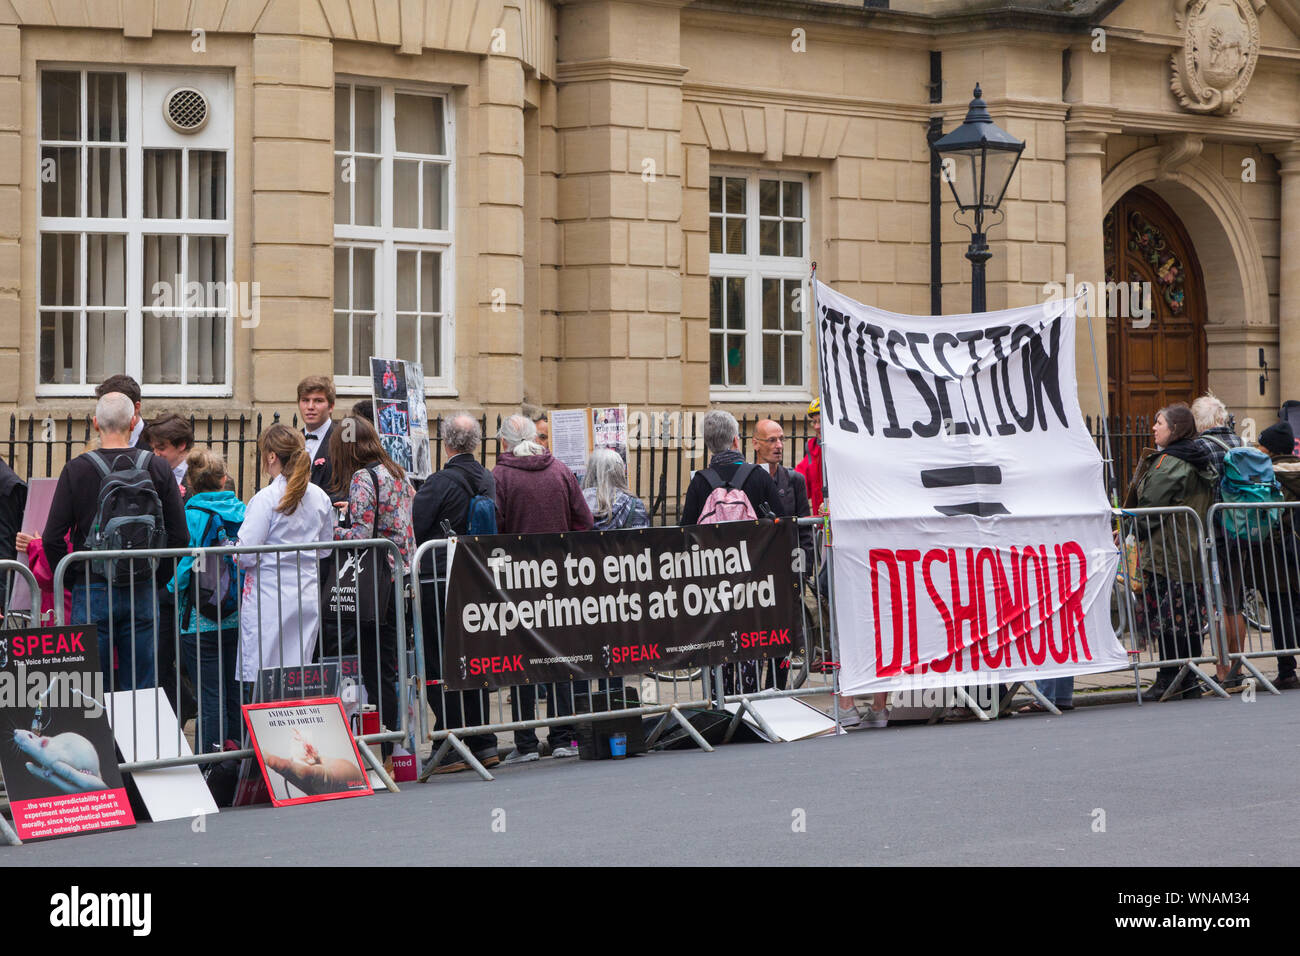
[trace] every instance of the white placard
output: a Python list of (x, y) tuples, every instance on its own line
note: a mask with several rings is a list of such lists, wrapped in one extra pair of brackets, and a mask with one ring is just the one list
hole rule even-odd
[[(193, 755), (188, 740), (178, 732), (176, 717), (164, 692), (159, 687), (139, 690), (111, 692), (108, 696), (106, 712), (124, 762), (131, 762)], [(183, 818), (219, 812), (199, 768), (195, 764), (161, 769), (133, 771), (131, 776), (154, 822)]]

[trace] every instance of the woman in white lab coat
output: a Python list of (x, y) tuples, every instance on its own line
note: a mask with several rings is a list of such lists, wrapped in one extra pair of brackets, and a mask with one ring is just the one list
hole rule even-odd
[[(238, 554), (238, 564), (246, 570), (240, 614), (240, 648), (238, 675), (242, 682), (256, 682), (260, 668), (300, 666), (313, 660), (319, 625), (318, 556), (328, 552), (301, 550), (293, 552)], [(258, 450), (272, 484), (256, 493), (249, 503), (237, 542), (241, 546), (292, 544), (301, 546), (333, 540), (333, 513), (328, 494), (310, 482), (311, 463), (301, 433), (280, 423), (270, 426), (259, 439)]]

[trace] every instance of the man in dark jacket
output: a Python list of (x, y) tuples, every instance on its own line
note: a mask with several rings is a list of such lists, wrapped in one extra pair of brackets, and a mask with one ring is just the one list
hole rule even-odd
[[(1275, 649), (1300, 647), (1300, 511), (1281, 508), (1279, 522), (1265, 546), (1260, 577), (1269, 610), (1273, 645)], [(1260, 433), (1259, 446), (1271, 457), (1275, 476), (1282, 488), (1284, 499), (1289, 502), (1300, 501), (1300, 458), (1293, 454), (1296, 436), (1288, 422), (1281, 421)], [(1273, 684), (1280, 689), (1300, 689), (1295, 655), (1278, 657), (1278, 674)]]
[(331, 417), (336, 401), (336, 394), (332, 380), (327, 376), (317, 376), (306, 377), (297, 386), (298, 405), (303, 427), (306, 449), (312, 460), (311, 482), (322, 488), (328, 487), (331, 481), (331, 464), (329, 454), (329, 433), (333, 423)]
[[(189, 541), (188, 528), (176, 481), (167, 462), (149, 452), (131, 448), (128, 443), (137, 418), (131, 399), (121, 393), (107, 393), (98, 400), (93, 424), (101, 439), (100, 448), (83, 454), (66, 464), (59, 477), (42, 537), (50, 566), (53, 570), (68, 551), (64, 536), (70, 530), (72, 551), (83, 551), (97, 515), (102, 474), (92, 457), (96, 455), (111, 472), (123, 459), (141, 460), (140, 467), (148, 470), (162, 507), (166, 548), (185, 548)], [(85, 562), (71, 567), (72, 624), (91, 623), (97, 624), (101, 665), (112, 690), (148, 688), (155, 685), (154, 580), (136, 580), (133, 585), (114, 586)], [(109, 647), (111, 621), (115, 647)], [(114, 649), (118, 659), (117, 672), (114, 676)]]
[[(711, 457), (708, 466), (724, 483), (729, 483), (741, 466), (745, 464), (740, 443), (738, 422), (729, 412), (715, 409), (705, 415), (700, 427), (706, 448)], [(740, 488), (750, 501), (757, 517), (782, 517), (788, 514), (782, 502), (775, 482), (764, 468), (752, 468)], [(703, 469), (696, 471), (688, 488), (680, 521), (681, 526), (699, 524), (704, 505), (712, 489)]]
[[(16, 536), (22, 530), (21, 525), (27, 498), (27, 486), (6, 462), (0, 461), (0, 560), (17, 560)], [(8, 608), (8, 587), (12, 574), (0, 572), (0, 612)], [(39, 595), (32, 595), (33, 606), (39, 612)]]
[[(538, 442), (536, 425), (526, 415), (513, 415), (504, 422), (498, 434), (500, 453), (493, 474), (496, 480), (499, 532), (505, 534), (554, 533), (592, 530), (593, 518), (573, 473)], [(529, 729), (515, 732), (515, 748), (505, 759), (506, 765), (539, 760), (540, 752), (536, 731)], [(552, 756), (557, 758), (577, 756), (576, 729), (568, 724), (550, 727), (548, 739)], [(536, 719), (536, 687), (528, 685), (512, 687), (512, 719), (528, 721)], [(551, 716), (569, 717), (574, 714), (574, 686), (572, 682), (560, 682), (553, 686), (549, 699), (553, 704)]]
[[(495, 500), (495, 478), (474, 458), (483, 437), (478, 422), (464, 412), (443, 419), (440, 434), (449, 458), (443, 468), (426, 480), (413, 500), (413, 522), (416, 544), (468, 533), (471, 498), (479, 494)], [(442, 622), (445, 602), (446, 548), (434, 548), (434, 560), (423, 563), (420, 569), (421, 602), (425, 612), (424, 644), (426, 673), (431, 681), (438, 681), (443, 673), (441, 636), (434, 622)], [(449, 691), (439, 682), (428, 695), (439, 729), (482, 725), (489, 710), (486, 693), (479, 691)], [(486, 768), (500, 763), (495, 735), (464, 736), (464, 742)], [(447, 753), (435, 773), (448, 773), (468, 769), (464, 760), (453, 750)]]
[[(786, 514), (796, 518), (810, 517), (811, 509), (805, 476), (796, 470), (782, 464), (784, 441), (783, 429), (776, 421), (763, 419), (756, 422), (753, 439), (758, 462), (773, 479)], [(771, 661), (771, 667), (764, 669), (764, 686), (774, 685), (779, 689), (785, 689), (790, 665), (789, 657), (778, 661)], [(807, 578), (813, 571), (813, 531), (811, 526), (801, 525), (798, 529), (798, 538), (805, 562), (801, 577)]]
[[(731, 413), (717, 409), (707, 412), (700, 426), (706, 449), (711, 455), (708, 467), (723, 483), (729, 485), (745, 463), (741, 448), (738, 423)], [(758, 518), (786, 517), (789, 513), (781, 499), (777, 485), (766, 467), (751, 468), (739, 486), (750, 502)], [(705, 468), (696, 471), (688, 488), (680, 523), (684, 525), (698, 524), (708, 497), (714, 487), (705, 473)], [(741, 664), (741, 688), (744, 693), (756, 692), (758, 688), (758, 666), (754, 661)], [(736, 692), (736, 665), (723, 665), (723, 692), (729, 695)]]

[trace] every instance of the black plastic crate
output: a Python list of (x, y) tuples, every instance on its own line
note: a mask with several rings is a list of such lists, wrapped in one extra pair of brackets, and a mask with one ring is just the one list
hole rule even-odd
[[(641, 716), (629, 716), (597, 721), (577, 721), (576, 726), (580, 759), (590, 760), (611, 759), (609, 740), (612, 735), (620, 733), (625, 734), (627, 739), (626, 752), (628, 756), (647, 752)], [(596, 690), (594, 685), (591, 692), (575, 692), (575, 714), (579, 715), (612, 710), (618, 710), (640, 707), (638, 688), (625, 686), (622, 690), (612, 690), (607, 693)]]

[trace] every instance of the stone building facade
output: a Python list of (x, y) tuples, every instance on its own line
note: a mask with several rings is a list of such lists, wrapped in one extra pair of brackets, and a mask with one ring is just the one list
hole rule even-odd
[[(966, 312), (969, 301), (968, 237), (935, 175), (927, 135), (960, 122), (977, 81), (996, 121), (1028, 143), (990, 240), (989, 308), (1040, 302), (1050, 283), (1138, 281), (1151, 287), (1151, 321), (1091, 319), (1110, 412), (1133, 413), (1213, 387), (1239, 416), (1271, 420), (1281, 399), (1300, 397), (1300, 0), (1038, 0), (895, 0), (861, 3), (765, 0), (0, 0), (0, 408), (24, 414), (82, 413), (98, 379), (123, 369), (143, 380), (148, 406), (210, 414), (291, 408), (298, 378), (332, 369), (342, 393), (362, 393), (365, 356), (394, 354), (424, 361), (430, 407), (508, 411), (524, 400), (557, 407), (612, 403), (659, 409), (801, 410), (817, 391), (813, 343), (804, 308), (809, 268), (846, 294), (899, 313)], [(1081, 323), (1079, 385), (1085, 411), (1100, 408), (1086, 326)]]

